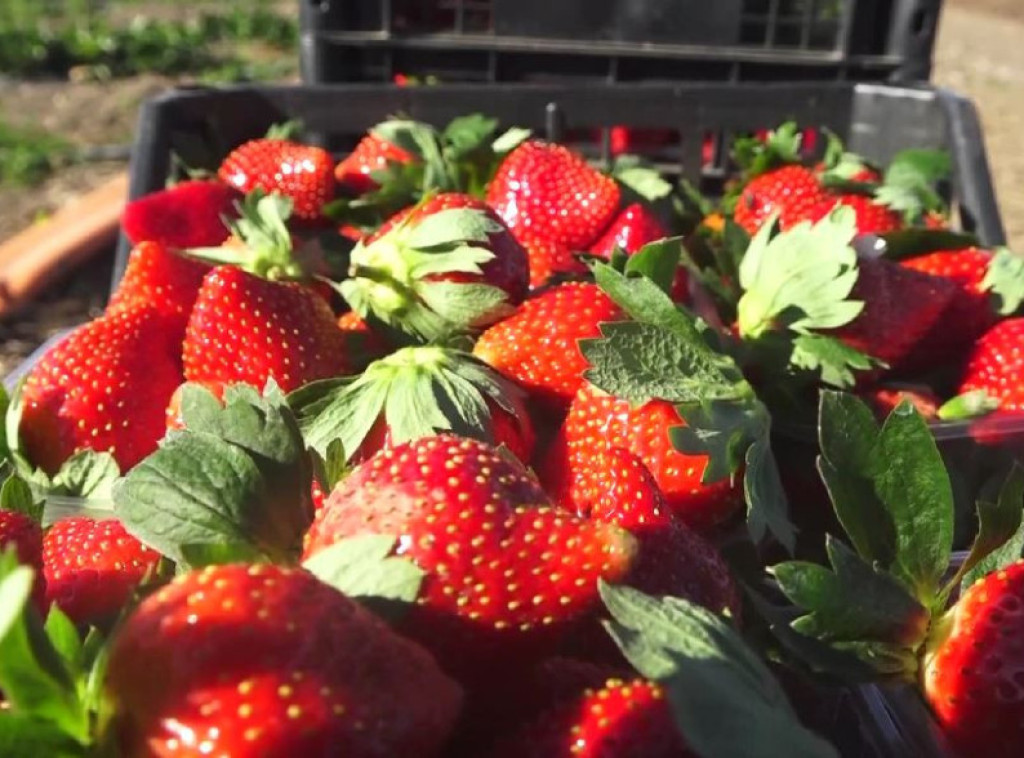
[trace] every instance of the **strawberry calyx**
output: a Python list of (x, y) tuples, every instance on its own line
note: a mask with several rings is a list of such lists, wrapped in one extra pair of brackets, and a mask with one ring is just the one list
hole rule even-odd
[[(361, 241), (351, 252), (350, 277), (338, 285), (338, 290), (352, 308), (364, 318), (372, 316), (390, 326), (426, 340), (434, 340), (489, 324), (513, 311), (505, 290), (482, 282), (482, 266), (494, 259), (496, 254), (487, 246), (490, 236), (506, 230), (484, 210), (472, 208), (451, 208), (431, 214), (414, 222), (415, 211), (385, 234), (369, 242)], [(470, 281), (452, 281), (453, 275)]]
[[(849, 543), (827, 537), (828, 567), (806, 562), (782, 562), (769, 570), (777, 587), (801, 614), (776, 632), (779, 640), (816, 669), (848, 677), (851, 663), (862, 665), (859, 675), (912, 683), (919, 680), (934, 651), (949, 634), (955, 611), (947, 611), (951, 597), (990, 572), (1014, 562), (1020, 553), (1020, 532), (1024, 507), (1024, 469), (1014, 464), (995, 497), (977, 502), (978, 531), (967, 557), (957, 569), (951, 569), (954, 516), (953, 492), (948, 473), (927, 423), (909, 401), (903, 401), (879, 427), (869, 406), (852, 394), (828, 390), (821, 393), (818, 428), (821, 447), (818, 469)], [(830, 659), (808, 655), (793, 644), (792, 634), (824, 644), (838, 657)]]
[(887, 168), (882, 181), (873, 194), (876, 202), (902, 215), (908, 225), (922, 224), (929, 213), (944, 213), (948, 208), (935, 186), (942, 181), (948, 178), (951, 172), (951, 162), (948, 154), (942, 150), (919, 149), (908, 149), (897, 154)]
[(774, 130), (769, 131), (763, 139), (756, 136), (739, 138), (733, 143), (732, 156), (743, 172), (743, 180), (748, 181), (755, 177), (782, 166), (801, 163), (802, 133), (795, 122), (786, 122)]
[(972, 419), (987, 415), (999, 409), (1001, 403), (998, 398), (993, 397), (983, 390), (972, 390), (956, 396), (945, 402), (936, 412), (939, 419), (945, 421), (956, 421)]
[(274, 281), (308, 281), (320, 268), (311, 247), (298, 249), (286, 222), (291, 216), (294, 203), (291, 198), (276, 192), (267, 194), (261, 190), (255, 190), (246, 195), (237, 205), (239, 218), (225, 221), (236, 243), (209, 248), (195, 248), (183, 251), (190, 256), (216, 264), (231, 264), (262, 278)]
[(491, 407), (509, 413), (525, 437), (529, 435), (526, 425), (527, 414), (521, 392), (516, 386), (469, 353), (455, 348), (436, 346), (405, 347), (375, 362), (356, 378), (315, 382), (291, 394), (288, 399), (296, 413), (305, 439), (312, 448), (325, 454), (332, 441), (339, 440), (349, 459), (357, 457), (378, 423), (383, 420), (389, 444), (399, 444), (446, 431), (492, 443), (496, 442)]
[(1024, 302), (1024, 258), (1016, 255), (1006, 247), (1000, 247), (994, 250), (985, 276), (981, 283), (981, 289), (991, 294), (994, 309), (1002, 316), (1010, 316), (1018, 312)]

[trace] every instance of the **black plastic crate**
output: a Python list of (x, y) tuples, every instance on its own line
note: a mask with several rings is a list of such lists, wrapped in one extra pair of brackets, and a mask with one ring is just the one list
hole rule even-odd
[(701, 80), (705, 81), (790, 80), (924, 81), (928, 79), (941, 0), (300, 0), (303, 79), (311, 83), (390, 82), (396, 74), (433, 76), (444, 82), (516, 82), (561, 80), (622, 81)]
[[(497, 118), (505, 125), (523, 125), (552, 140), (575, 134), (597, 134), (612, 125), (673, 130), (676, 139), (651, 156), (665, 173), (684, 176), (710, 196), (720, 191), (728, 160), (722, 148), (732, 136), (774, 126), (790, 118), (807, 127), (828, 127), (846, 140), (851, 149), (884, 163), (900, 150), (909, 147), (947, 148), (955, 167), (951, 194), (964, 228), (976, 232), (984, 245), (1002, 245), (1005, 240), (977, 115), (971, 102), (950, 92), (929, 87), (856, 83), (770, 83), (750, 84), (679, 83), (671, 85), (645, 83), (609, 85), (442, 85), (430, 87), (400, 87), (368, 84), (290, 87), (236, 87), (174, 91), (147, 102), (141, 110), (133, 153), (130, 192), (132, 198), (162, 188), (170, 175), (175, 152), (191, 166), (215, 168), (220, 159), (241, 142), (262, 135), (270, 124), (301, 118), (311, 139), (343, 155), (372, 125), (397, 113), (441, 126), (457, 115), (480, 111)], [(599, 139), (575, 145), (598, 160), (607, 159), (608, 141)], [(122, 239), (113, 276), (118, 280), (129, 248)], [(709, 136), (719, 147), (709, 161), (703, 152)]]

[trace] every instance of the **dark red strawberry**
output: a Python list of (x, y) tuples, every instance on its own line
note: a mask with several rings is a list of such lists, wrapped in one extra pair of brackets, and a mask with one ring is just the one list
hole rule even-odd
[(662, 223), (649, 208), (640, 203), (633, 203), (622, 210), (612, 221), (608, 228), (590, 248), (590, 252), (607, 259), (616, 247), (628, 253), (633, 253), (650, 242), (666, 238), (670, 235)]
[(183, 350), (185, 379), (202, 383), (248, 383), (261, 389), (271, 377), (285, 393), (314, 380), (341, 375), (347, 370), (344, 336), (336, 323), (334, 314), (322, 297), (298, 282), (266, 280), (234, 266), (216, 266), (205, 276), (187, 327)]
[(235, 203), (241, 197), (235, 189), (218, 181), (197, 180), (182, 182), (170, 188), (152, 193), (128, 202), (122, 216), (122, 226), (126, 237), (134, 244), (149, 242), (161, 244), (173, 249), (184, 249), (218, 245), (226, 239), (229, 233), (224, 220), (236, 217)]
[(1024, 411), (1024, 318), (1010, 318), (1000, 322), (990, 329), (978, 340), (970, 354), (960, 385), (958, 394), (976, 391), (981, 391), (1000, 403), (1001, 411)]
[(372, 179), (371, 174), (387, 168), (389, 163), (408, 163), (416, 160), (415, 156), (373, 132), (363, 137), (350, 154), (335, 166), (334, 175), (340, 187), (354, 194), (364, 194), (377, 188), (377, 183)]
[(609, 679), (599, 688), (585, 689), (575, 697), (541, 715), (538, 719), (522, 728), (518, 734), (499, 745), (491, 754), (496, 758), (693, 758), (674, 722), (670, 706), (661, 687), (653, 682), (639, 678), (633, 680)]
[(1021, 690), (1021, 669), (1024, 659), (1021, 642), (1024, 637), (1024, 562), (1017, 562), (986, 577), (973, 585), (947, 614), (937, 621), (924, 660), (923, 689), (945, 735), (959, 755), (983, 755), (995, 758), (1010, 758), (1019, 754), (1019, 745), (1007, 736), (1015, 733), (1024, 721), (1024, 697)]
[(598, 462), (609, 446), (623, 449), (639, 457), (650, 471), (671, 512), (687, 525), (700, 530), (706, 530), (724, 521), (735, 513), (740, 503), (740, 496), (728, 479), (710, 483), (701, 482), (708, 460), (706, 456), (684, 454), (674, 449), (669, 438), (669, 428), (686, 425), (672, 404), (662, 400), (654, 400), (635, 408), (627, 401), (607, 394), (585, 382), (572, 401), (566, 420), (539, 469), (547, 489), (554, 493), (565, 493), (579, 474), (597, 469)]
[(187, 573), (144, 601), (120, 629), (111, 651), (107, 683), (118, 714), (114, 725), (126, 755), (228, 755), (234, 758), (275, 758), (334, 755), (342, 745), (345, 755), (361, 758), (439, 755), (451, 732), (461, 705), (461, 692), (421, 647), (397, 635), (378, 617), (305, 571), (272, 566), (227, 565)]
[(0, 509), (0, 553), (12, 549), (16, 552), (19, 563), (33, 569), (35, 573), (32, 596), (35, 606), (41, 611), (45, 611), (45, 580), (43, 576), (43, 533), (38, 523), (26, 514), (10, 510)]
[(787, 165), (756, 176), (746, 184), (736, 201), (733, 220), (752, 236), (774, 214), (779, 214), (780, 223), (784, 228), (809, 218), (814, 214), (821, 212), (822, 204), (829, 198), (814, 172), (800, 165)]
[(165, 410), (170, 397), (182, 380), (180, 364), (180, 335), (170, 327), (158, 311), (150, 306), (135, 306), (106, 315), (81, 326), (45, 354), (29, 373), (22, 390), (23, 413), (19, 428), (20, 437), (30, 461), (52, 475), (71, 454), (86, 449), (111, 452), (123, 473), (155, 449), (165, 430)]
[(245, 194), (258, 190), (268, 193), (277, 192), (291, 199), (294, 206), (294, 215), (298, 220), (315, 221), (321, 218), (323, 206), (333, 198), (335, 193), (334, 162), (329, 152), (318, 147), (300, 144), (286, 139), (261, 138), (244, 143), (229, 154), (218, 168), (218, 177), (225, 183)]
[(127, 603), (136, 587), (157, 565), (161, 555), (144, 545), (126, 531), (117, 519), (101, 520), (81, 516), (61, 519), (48, 529), (43, 540), (43, 569), (46, 582), (46, 605), (56, 604), (75, 623), (86, 624), (112, 620)]
[(111, 297), (107, 309), (108, 313), (133, 308), (140, 304), (150, 304), (167, 318), (170, 325), (179, 330), (182, 336), (202, 281), (210, 266), (204, 262), (175, 253), (159, 242), (142, 242), (131, 251), (123, 277)]
[(305, 556), (314, 555), (343, 537), (372, 533), (398, 536), (402, 554), (427, 572), (417, 603), (402, 622), (402, 629), (431, 649), (446, 668), (470, 679), (484, 677), (493, 683), (496, 669), (512, 671), (550, 651), (598, 607), (597, 578), (616, 582), (630, 569), (635, 544), (626, 532), (612, 525), (590, 521), (553, 507), (535, 479), (521, 466), (486, 444), (443, 434), (388, 448), (355, 470), (337, 486), (317, 515), (307, 537)]
[(583, 380), (581, 376), (588, 365), (578, 347), (578, 340), (600, 336), (599, 323), (626, 318), (620, 308), (593, 283), (567, 282), (538, 293), (525, 301), (514, 314), (492, 326), (481, 335), (474, 348), (475, 355), (528, 390), (532, 395), (555, 407), (564, 409), (568, 406)]
[(522, 143), (505, 158), (488, 188), (487, 201), (519, 239), (540, 238), (572, 251), (586, 250), (595, 242), (614, 217), (619, 205), (621, 193), (614, 179), (589, 166), (581, 156), (562, 146), (533, 140)]
[(351, 254), (351, 275), (339, 288), (353, 310), (365, 318), (371, 314), (393, 326), (430, 340), (452, 332), (484, 327), (504, 315), (526, 295), (529, 279), (527, 253), (494, 212), (480, 200), (459, 193), (442, 193), (393, 215), (378, 231), (358, 244)]

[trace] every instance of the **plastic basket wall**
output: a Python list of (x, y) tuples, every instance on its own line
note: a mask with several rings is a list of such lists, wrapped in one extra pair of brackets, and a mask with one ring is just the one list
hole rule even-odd
[(302, 58), (304, 78), (309, 82), (390, 81), (397, 73), (450, 81), (512, 82), (587, 79), (602, 81), (708, 80), (927, 80), (941, 0), (302, 0)]

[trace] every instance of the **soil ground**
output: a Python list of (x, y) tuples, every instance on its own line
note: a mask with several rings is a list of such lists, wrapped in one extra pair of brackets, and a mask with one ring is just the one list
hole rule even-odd
[[(936, 51), (934, 81), (973, 98), (979, 107), (986, 134), (987, 147), (1011, 247), (1024, 252), (1024, 153), (1018, 145), (1024, 130), (1024, 0), (946, 0)], [(82, 145), (126, 145), (130, 140), (139, 103), (175, 82), (164, 77), (144, 76), (104, 83), (22, 82), (0, 79), (0, 116), (12, 123), (34, 124)], [(81, 270), (16, 316), (0, 320), (0, 376), (4, 376), (50, 335), (97, 313), (102, 304), (102, 290), (96, 286), (109, 272), (109, 262), (101, 260), (87, 272)], [(97, 185), (123, 167), (123, 163), (111, 162), (72, 166), (32, 189), (0, 189), (0, 240), (49, 213), (79, 193)]]

